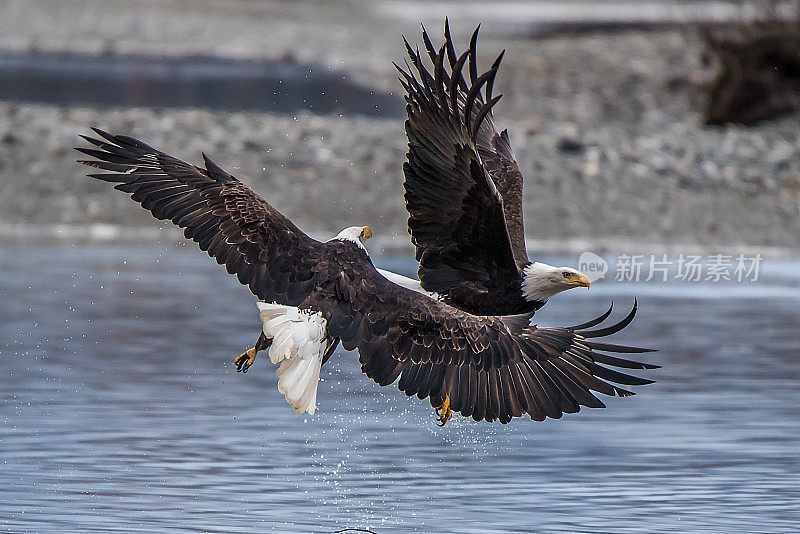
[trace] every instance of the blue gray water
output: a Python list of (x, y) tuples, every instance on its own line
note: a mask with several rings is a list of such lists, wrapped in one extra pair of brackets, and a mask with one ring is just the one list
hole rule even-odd
[[(252, 297), (211, 260), (192, 248), (145, 246), (135, 248), (0, 247), (0, 530), (11, 532), (330, 532), (345, 528), (368, 528), (380, 534), (400, 532), (797, 532), (800, 521), (800, 262), (764, 262), (759, 283), (596, 284), (589, 293), (575, 290), (553, 300), (536, 318), (543, 324), (573, 324), (602, 312), (612, 299), (621, 310), (639, 296), (640, 317), (616, 340), (661, 349), (649, 358), (665, 367), (647, 374), (659, 382), (639, 389), (636, 397), (607, 400), (608, 410), (589, 410), (545, 424), (519, 419), (504, 427), (457, 418), (438, 429), (427, 401), (407, 398), (395, 388), (380, 388), (360, 374), (356, 354), (339, 352), (324, 369), (316, 415), (297, 417), (275, 388), (274, 368), (262, 356), (247, 375), (236, 374), (232, 359), (257, 339), (259, 324)], [(378, 264), (411, 271), (408, 260), (377, 260)], [(545, 258), (575, 265), (575, 258)]]

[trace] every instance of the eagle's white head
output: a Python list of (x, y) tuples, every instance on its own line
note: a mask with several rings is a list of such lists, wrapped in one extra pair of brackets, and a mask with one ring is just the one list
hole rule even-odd
[(339, 234), (332, 239), (335, 240), (347, 240), (355, 243), (362, 249), (366, 250), (362, 243), (364, 241), (372, 237), (372, 230), (367, 226), (352, 226), (342, 230)]
[(525, 300), (543, 302), (559, 292), (576, 287), (584, 287), (589, 288), (590, 282), (588, 276), (572, 268), (566, 267), (556, 267), (538, 262), (534, 262), (526, 266), (523, 271), (522, 292)]

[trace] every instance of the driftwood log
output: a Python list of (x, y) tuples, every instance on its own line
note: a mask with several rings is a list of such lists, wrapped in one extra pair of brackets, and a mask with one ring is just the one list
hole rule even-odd
[(765, 22), (731, 26), (702, 28), (701, 33), (706, 46), (706, 60), (717, 63), (717, 75), (707, 88), (704, 116), (704, 122), (709, 125), (719, 125), (729, 123), (749, 125), (762, 121), (774, 119), (785, 114), (795, 112), (800, 108), (800, 21), (785, 22)]

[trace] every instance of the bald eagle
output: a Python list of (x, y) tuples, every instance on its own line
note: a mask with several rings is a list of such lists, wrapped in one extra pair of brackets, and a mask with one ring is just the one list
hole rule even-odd
[[(499, 55), (487, 72), (478, 76), (476, 46), (479, 27), (474, 31), (467, 50), (457, 56), (446, 20), (444, 44), (436, 51), (424, 27), (422, 37), (434, 72), (427, 69), (419, 51), (404, 43), (413, 68), (406, 61), (406, 69), (397, 66), (406, 95), (408, 119), (405, 124), (408, 141), (407, 161), (404, 165), (406, 209), (409, 213), (408, 228), (419, 264), (418, 275), (422, 289), (438, 295), (447, 303), (476, 315), (503, 315), (529, 313), (541, 308), (555, 293), (576, 287), (590, 287), (590, 278), (574, 269), (529, 261), (526, 250), (523, 224), (522, 197), (523, 178), (511, 148), (507, 130), (497, 133), (491, 111), (502, 95), (492, 96), (494, 82), (503, 54)], [(469, 84), (462, 72), (468, 63)]]
[(259, 351), (268, 349), (271, 362), (278, 364), (278, 388), (297, 413), (314, 413), (320, 369), (340, 342), (346, 350), (358, 349), (362, 371), (382, 387), (396, 382), (407, 395), (429, 398), (443, 425), (454, 411), (477, 420), (507, 422), (526, 413), (535, 421), (579, 411), (580, 406), (604, 407), (593, 392), (624, 397), (633, 393), (616, 385), (639, 385), (653, 382), (605, 367), (648, 369), (657, 367), (607, 354), (648, 352), (644, 349), (592, 341), (620, 330), (632, 321), (637, 306), (616, 325), (590, 330), (608, 317), (611, 310), (587, 323), (567, 328), (541, 328), (529, 324), (530, 315), (475, 315), (419, 292), (396, 285), (376, 270), (362, 242), (372, 234), (366, 225), (347, 228), (328, 241), (317, 241), (306, 234), (253, 191), (203, 155), (204, 166), (195, 166), (158, 151), (139, 140), (94, 129), (98, 137), (81, 136), (94, 147), (77, 148), (91, 158), (80, 162), (103, 171), (89, 176), (117, 184), (115, 188), (128, 193), (157, 219), (170, 220), (255, 294), (263, 326), (257, 344), (236, 359), (237, 370), (247, 371)]

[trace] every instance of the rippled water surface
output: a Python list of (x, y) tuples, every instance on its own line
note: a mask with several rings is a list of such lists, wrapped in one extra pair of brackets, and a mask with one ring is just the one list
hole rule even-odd
[[(616, 341), (661, 349), (649, 359), (665, 367), (647, 374), (659, 382), (637, 389), (637, 397), (607, 400), (607, 410), (589, 410), (544, 424), (518, 418), (504, 427), (455, 418), (444, 428), (436, 427), (429, 402), (407, 398), (394, 387), (381, 389), (360, 373), (356, 354), (338, 352), (325, 367), (315, 416), (297, 417), (276, 390), (274, 368), (262, 356), (247, 375), (236, 374), (232, 359), (255, 342), (260, 328), (253, 298), (217, 265), (192, 248), (152, 247), (132, 248), (0, 248), (0, 529), (13, 532), (331, 532), (344, 528), (368, 528), (380, 534), (399, 532), (735, 532), (797, 532), (800, 516), (800, 262), (764, 262), (760, 282), (745, 284), (596, 284), (590, 293), (573, 291), (556, 298), (536, 318), (540, 324), (574, 324), (601, 313), (613, 298), (621, 310), (639, 295), (640, 316)], [(409, 261), (375, 261), (392, 269), (413, 270)], [(573, 265), (575, 258), (544, 258)]]

